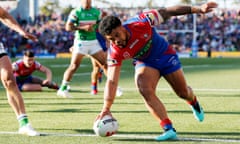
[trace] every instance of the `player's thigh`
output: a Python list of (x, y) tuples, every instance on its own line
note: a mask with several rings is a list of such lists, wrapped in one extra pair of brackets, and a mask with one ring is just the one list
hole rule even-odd
[(35, 76), (33, 76), (32, 75), (31, 80), (32, 83), (41, 85), (43, 81), (44, 80), (40, 78)]
[(107, 57), (106, 53), (102, 50), (101, 50), (96, 53), (92, 55), (91, 54), (92, 58), (94, 58), (97, 62), (98, 63), (101, 65), (106, 65), (107, 63)]
[(95, 68), (99, 67), (99, 64), (98, 63), (94, 58), (90, 57), (93, 68)]
[(8, 56), (4, 56), (0, 58), (0, 71), (1, 79), (3, 82), (9, 80), (10, 80), (14, 81), (15, 79), (13, 75), (13, 72), (11, 62)]
[(136, 85), (141, 91), (145, 89), (151, 90), (155, 91), (157, 85), (160, 78), (160, 74), (159, 70), (156, 69), (148, 66), (142, 66), (135, 69), (135, 83)]
[(72, 53), (71, 57), (71, 61), (70, 66), (79, 67), (79, 65), (80, 65), (82, 60), (84, 56), (84, 54), (76, 53)]
[(27, 84), (29, 83), (25, 84), (22, 86), (22, 91), (41, 91), (42, 90), (42, 86), (39, 84)]
[(164, 77), (174, 90), (177, 93), (181, 92), (183, 90), (187, 89), (187, 84), (185, 79), (184, 74), (182, 69), (178, 69), (177, 71), (171, 73), (164, 76)]
[(100, 70), (100, 67), (96, 60), (93, 58), (91, 58), (92, 68), (92, 73), (93, 75), (97, 75)]

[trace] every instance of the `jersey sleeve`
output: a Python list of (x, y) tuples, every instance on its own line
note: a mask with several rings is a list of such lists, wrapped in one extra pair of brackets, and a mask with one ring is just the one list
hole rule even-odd
[(35, 63), (35, 69), (38, 70), (40, 69), (42, 65), (38, 62), (36, 60)]
[(75, 9), (71, 11), (68, 17), (67, 22), (70, 22), (76, 24), (74, 25), (78, 25), (78, 23), (77, 10)]
[(159, 25), (164, 22), (163, 18), (159, 12), (157, 11), (159, 10), (153, 9), (148, 10), (150, 9), (146, 10), (145, 10), (140, 14), (140, 18), (146, 18), (148, 21), (150, 25), (155, 26)]
[(17, 71), (19, 68), (16, 62), (13, 62), (12, 65), (13, 71)]
[(115, 51), (111, 49), (111, 45), (109, 49), (108, 49), (107, 64), (109, 66), (118, 66), (122, 65), (122, 60), (116, 52), (113, 52)]

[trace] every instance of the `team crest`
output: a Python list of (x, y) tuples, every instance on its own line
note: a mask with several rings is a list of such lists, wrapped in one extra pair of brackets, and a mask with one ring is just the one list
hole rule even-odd
[(124, 52), (123, 55), (124, 58), (130, 58), (130, 54), (128, 52)]

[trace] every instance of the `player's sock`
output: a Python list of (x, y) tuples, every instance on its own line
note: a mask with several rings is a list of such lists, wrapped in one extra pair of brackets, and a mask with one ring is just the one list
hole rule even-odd
[(160, 124), (162, 128), (166, 131), (170, 129), (173, 129), (172, 123), (170, 119), (168, 118), (163, 120), (162, 120)]
[(31, 125), (28, 120), (28, 118), (26, 114), (22, 114), (17, 117), (19, 124), (19, 134), (24, 134), (30, 136), (40, 136), (40, 133), (39, 133), (33, 129)]
[(155, 138), (155, 140), (160, 141), (174, 140), (177, 139), (177, 134), (175, 129), (173, 128), (172, 123), (170, 120), (170, 119), (167, 118), (167, 119), (162, 120), (160, 124), (163, 129), (164, 129), (164, 133), (163, 133)]
[(192, 101), (187, 101), (187, 103), (191, 105), (192, 106), (194, 106), (192, 107), (200, 113), (201, 109), (196, 97), (196, 95)]
[(197, 100), (197, 99), (195, 96), (194, 99), (192, 101), (188, 101), (189, 106), (190, 105), (193, 112), (193, 114), (195, 118), (196, 119), (200, 122), (202, 122), (204, 119), (204, 112), (202, 108)]
[(98, 80), (100, 84), (102, 81), (102, 76), (103, 70), (101, 68), (98, 73)]
[(27, 125), (29, 123), (28, 118), (26, 114), (22, 114), (17, 117), (19, 124), (20, 127)]
[(97, 88), (97, 83), (96, 82), (92, 82), (91, 85), (91, 90), (92, 88), (91, 93), (95, 95), (95, 93), (96, 95), (98, 91)]
[(61, 85), (60, 88), (61, 91), (67, 90), (67, 86), (68, 86), (70, 82), (63, 80)]

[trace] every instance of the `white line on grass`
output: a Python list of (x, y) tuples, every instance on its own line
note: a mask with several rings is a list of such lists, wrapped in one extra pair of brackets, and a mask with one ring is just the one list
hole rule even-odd
[[(207, 142), (216, 142), (233, 143), (240, 143), (240, 139), (226, 139), (208, 138), (179, 138), (175, 141), (190, 141)], [(155, 138), (155, 136), (150, 135), (146, 135), (128, 134), (116, 134), (112, 137), (120, 138), (137, 139), (150, 139), (154, 140)], [(53, 136), (76, 137), (98, 137), (94, 134), (76, 134), (58, 133), (41, 133), (41, 136)], [(7, 135), (5, 134), (12, 135), (19, 135), (18, 132), (14, 132), (0, 131), (0, 135)]]
[[(194, 91), (209, 92), (235, 92), (240, 93), (240, 89), (222, 89), (218, 88), (220, 89), (206, 88), (194, 88)], [(120, 88), (124, 91), (122, 92), (127, 91), (137, 91), (137, 88), (133, 87), (133, 88), (122, 87)], [(172, 91), (172, 89), (170, 88), (157, 88), (157, 91)], [(89, 87), (80, 87), (82, 88), (78, 88), (81, 90), (89, 90)], [(101, 88), (100, 86), (99, 90), (103, 90), (102, 86)], [(74, 86), (73, 85), (73, 90), (75, 90)]]

